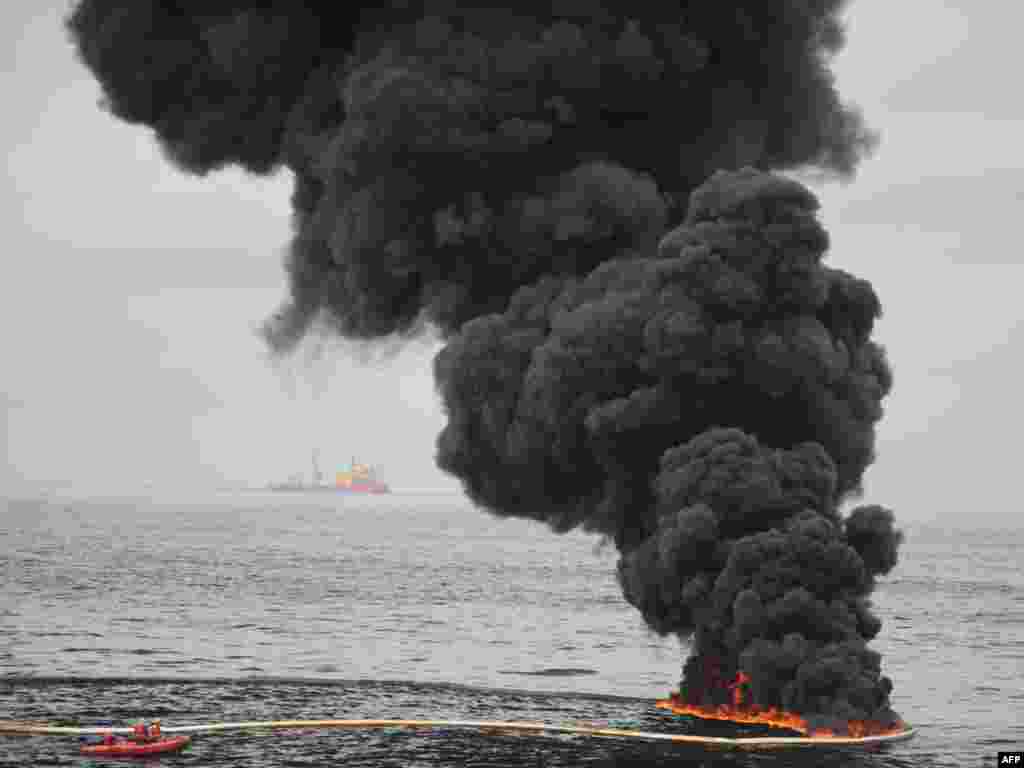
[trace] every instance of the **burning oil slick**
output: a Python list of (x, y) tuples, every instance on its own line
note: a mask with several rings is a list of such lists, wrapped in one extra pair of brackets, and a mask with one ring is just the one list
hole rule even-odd
[(822, 718), (895, 722), (879, 657), (865, 646), (881, 626), (868, 601), (876, 577), (894, 567), (900, 535), (883, 507), (860, 507), (843, 519), (838, 505), (859, 489), (891, 378), (882, 350), (869, 339), (881, 307), (869, 283), (821, 264), (829, 239), (816, 218), (817, 201), (802, 185), (766, 171), (810, 165), (848, 176), (875, 139), (835, 91), (828, 58), (843, 46), (840, 0), (649, 3), (579, 0), (516, 4), (513, 10), (454, 0), (399, 0), (371, 3), (82, 0), (68, 21), (82, 59), (100, 80), (113, 114), (153, 128), (171, 160), (196, 174), (234, 163), (260, 174), (284, 165), (294, 172), (294, 237), (288, 263), (291, 297), (264, 329), (271, 347), (284, 354), (321, 318), (346, 337), (374, 340), (436, 326), (448, 341), (434, 363), (448, 422), (438, 441), (438, 460), (479, 504), (497, 514), (541, 519), (560, 532), (579, 526), (615, 541), (623, 592), (654, 630), (693, 638), (679, 700), (704, 709), (783, 710)]

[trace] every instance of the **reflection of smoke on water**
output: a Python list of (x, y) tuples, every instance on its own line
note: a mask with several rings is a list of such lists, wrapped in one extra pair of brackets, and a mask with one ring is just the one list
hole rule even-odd
[(500, 9), (454, 0), (403, 0), (363, 7), (320, 2), (268, 4), (82, 0), (69, 22), (83, 59), (100, 79), (116, 116), (153, 127), (173, 161), (199, 174), (234, 162), (260, 173), (285, 165), (295, 173), (295, 234), (287, 264), (292, 295), (264, 332), (275, 351), (295, 350), (321, 321), (337, 336), (367, 341), (414, 335), (430, 325), (448, 341), (434, 367), (448, 422), (438, 441), (439, 465), (460, 478), (472, 499), (496, 514), (541, 519), (560, 532), (579, 526), (607, 537), (619, 548), (622, 589), (653, 629), (695, 639), (682, 684), (688, 701), (718, 703), (740, 670), (750, 677), (744, 702), (844, 717), (888, 717), (889, 682), (866, 644), (880, 629), (868, 602), (876, 577), (894, 567), (899, 539), (887, 509), (863, 506), (843, 520), (838, 505), (858, 492), (891, 378), (882, 350), (869, 339), (881, 307), (869, 283), (820, 263), (829, 245), (812, 195), (799, 184), (761, 171), (811, 166), (848, 176), (873, 142), (856, 111), (840, 103), (828, 64), (843, 42), (840, 0), (655, 4), (566, 0)]

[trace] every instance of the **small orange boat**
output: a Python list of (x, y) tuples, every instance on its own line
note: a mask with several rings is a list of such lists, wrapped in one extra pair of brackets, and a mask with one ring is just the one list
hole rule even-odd
[(175, 736), (152, 741), (141, 742), (128, 740), (120, 740), (107, 744), (82, 745), (81, 754), (130, 757), (137, 756), (146, 756), (178, 751), (190, 743), (192, 737), (186, 736)]

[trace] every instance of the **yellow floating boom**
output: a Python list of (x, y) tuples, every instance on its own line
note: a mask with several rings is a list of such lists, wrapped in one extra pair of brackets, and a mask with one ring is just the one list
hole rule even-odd
[[(323, 728), (354, 729), (452, 729), (490, 733), (563, 734), (596, 737), (633, 739), (725, 747), (855, 746), (900, 741), (913, 737), (916, 729), (910, 728), (896, 733), (862, 737), (758, 737), (736, 738), (716, 737), (687, 734), (667, 734), (585, 725), (563, 725), (538, 722), (381, 719), (322, 719), (308, 720), (247, 721), (183, 725), (162, 727), (162, 733), (211, 733), (236, 730)], [(107, 733), (132, 733), (131, 727), (82, 727), (56, 726), (27, 721), (0, 721), (0, 734), (39, 735), (101, 735)]]

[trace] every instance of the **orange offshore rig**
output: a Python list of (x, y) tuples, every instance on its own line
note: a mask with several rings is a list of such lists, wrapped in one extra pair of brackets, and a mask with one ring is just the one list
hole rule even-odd
[(337, 472), (333, 483), (325, 482), (319, 467), (316, 450), (314, 451), (312, 461), (312, 475), (311, 482), (306, 482), (299, 476), (294, 476), (284, 483), (272, 484), (268, 487), (276, 491), (328, 491), (344, 493), (375, 494), (387, 494), (391, 492), (387, 484), (378, 479), (375, 469), (370, 465), (359, 463), (353, 458), (348, 470)]
[(353, 457), (349, 470), (336, 473), (334, 489), (358, 493), (371, 493), (375, 494), (390, 493), (389, 485), (378, 480), (374, 468), (369, 465), (357, 463)]

